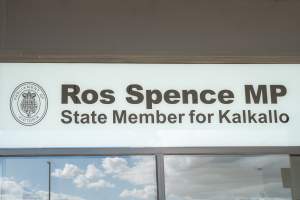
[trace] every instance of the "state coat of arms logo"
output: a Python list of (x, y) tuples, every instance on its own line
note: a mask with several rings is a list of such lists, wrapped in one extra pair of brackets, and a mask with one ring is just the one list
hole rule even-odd
[(31, 82), (26, 82), (21, 84), (13, 91), (13, 92), (10, 99), (10, 106), (11, 112), (16, 121), (23, 125), (27, 126), (31, 126), (36, 124), (40, 122), (44, 117), (46, 114), (48, 107), (48, 101), (47, 96), (45, 92), (41, 86), (35, 83)]

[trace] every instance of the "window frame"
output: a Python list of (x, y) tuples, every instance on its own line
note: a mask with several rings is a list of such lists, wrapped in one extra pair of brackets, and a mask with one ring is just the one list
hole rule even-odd
[(128, 156), (149, 155), (155, 157), (156, 171), (157, 200), (166, 200), (165, 189), (164, 155), (241, 155), (274, 155), (283, 154), (291, 156), (300, 156), (300, 147), (160, 147), (158, 148), (20, 148), (0, 149), (0, 157), (30, 157), (65, 156)]

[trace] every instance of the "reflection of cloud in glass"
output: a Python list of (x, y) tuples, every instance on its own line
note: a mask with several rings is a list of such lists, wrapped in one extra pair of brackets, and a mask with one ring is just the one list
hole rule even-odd
[[(38, 190), (40, 191), (35, 191), (32, 189), (27, 181), (22, 181), (18, 182), (12, 178), (5, 177), (0, 178), (1, 194), (1, 200), (48, 200), (48, 191), (44, 191)], [(56, 193), (51, 193), (52, 198), (50, 199), (55, 200), (86, 200), (84, 199), (76, 196), (64, 194)]]
[(118, 195), (122, 198), (130, 198), (149, 199), (153, 199), (155, 196), (155, 164), (153, 159), (149, 159), (149, 157), (137, 157), (132, 160), (131, 165), (128, 161), (128, 158), (124, 157), (106, 157), (102, 159), (99, 159), (100, 163), (98, 168), (93, 164), (89, 164), (84, 171), (74, 164), (66, 163), (62, 169), (55, 169), (51, 176), (58, 178), (67, 179), (71, 179), (77, 188), (94, 189), (101, 189), (117, 187), (116, 186), (117, 183), (110, 183), (107, 179), (112, 177), (115, 182), (124, 181), (135, 186), (139, 186), (141, 187), (130, 189), (126, 188)]
[(153, 198), (155, 195), (155, 186), (151, 185), (148, 185), (141, 189), (137, 189), (135, 188), (131, 190), (126, 190), (128, 189), (123, 190), (121, 194), (120, 193), (120, 197), (125, 198), (129, 197), (143, 199), (153, 199)]
[(5, 169), (3, 175), (0, 174), (0, 188), (1, 186), (0, 200), (48, 200), (48, 168), (47, 161), (51, 159), (52, 167), (52, 196), (51, 200), (98, 200), (100, 196), (102, 199), (111, 200), (121, 199), (128, 200), (140, 199), (143, 200), (156, 200), (156, 177), (155, 160), (154, 156), (125, 156), (123, 157), (58, 157), (36, 158), (5, 158)]
[(106, 173), (111, 175), (121, 180), (123, 180), (131, 183), (135, 185), (139, 185), (154, 184), (155, 168), (155, 164), (153, 159), (150, 159), (146, 157), (140, 157), (134, 158), (132, 165), (129, 165), (125, 158), (116, 157), (112, 158), (108, 157), (102, 160), (102, 165)]
[(108, 187), (109, 188), (113, 187), (115, 186), (111, 183), (110, 183), (105, 180), (101, 179), (104, 175), (101, 170), (97, 168), (94, 164), (88, 164), (85, 170), (80, 169), (77, 165), (66, 163), (63, 169), (55, 169), (51, 176), (53, 176), (57, 178), (70, 179), (72, 179), (74, 184), (79, 188), (83, 188), (94, 189), (98, 190), (99, 189)]
[(81, 171), (76, 165), (70, 164), (66, 163), (64, 169), (55, 169), (55, 170), (52, 174), (52, 176), (64, 178), (72, 178), (76, 176), (80, 173), (81, 173)]
[(167, 156), (165, 164), (167, 199), (170, 200), (198, 200), (202, 199), (217, 200), (236, 200), (263, 199), (282, 200), (291, 199), (290, 189), (283, 189), (281, 179), (280, 168), (288, 167), (288, 156), (248, 156), (244, 157), (234, 156)]
[(97, 190), (102, 193), (106, 189), (113, 189), (109, 192), (118, 194), (117, 198), (128, 199), (135, 199), (152, 200), (156, 198), (156, 173), (154, 157), (150, 156), (133, 156), (131, 157), (103, 157), (95, 159), (91, 159), (90, 161), (99, 164), (88, 164), (85, 170), (73, 163), (65, 163), (62, 168), (55, 168), (52, 176), (59, 179), (65, 180), (69, 179), (78, 189)]

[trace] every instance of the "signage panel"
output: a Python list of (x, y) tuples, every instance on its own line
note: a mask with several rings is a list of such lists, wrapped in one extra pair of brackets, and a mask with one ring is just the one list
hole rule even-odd
[(216, 146), (300, 146), (300, 110), (299, 106), (300, 94), (300, 65), (202, 65), (166, 64), (162, 65), (154, 64), (77, 64), (1, 63), (0, 68), (0, 148), (37, 147), (193, 147)]

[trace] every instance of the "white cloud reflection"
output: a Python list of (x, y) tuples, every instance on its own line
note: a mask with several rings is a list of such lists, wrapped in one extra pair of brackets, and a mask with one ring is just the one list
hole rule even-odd
[[(2, 200), (48, 200), (48, 191), (44, 191), (40, 190), (36, 191), (31, 188), (27, 181), (21, 181), (19, 182), (13, 178), (5, 177), (1, 177), (0, 180), (1, 191), (0, 198)], [(80, 197), (61, 193), (51, 193), (52, 200), (84, 200), (86, 199)]]
[(156, 190), (156, 187), (152, 185), (148, 185), (141, 189), (137, 189), (135, 188), (131, 190), (126, 189), (121, 192), (120, 197), (123, 198), (130, 198), (147, 199), (154, 199)]
[(81, 188), (99, 190), (107, 188), (112, 188), (116, 187), (122, 182), (127, 183), (121, 191), (119, 195), (120, 198), (129, 199), (133, 199), (154, 200), (156, 197), (156, 183), (155, 162), (154, 158), (149, 156), (143, 157), (135, 156), (137, 157), (130, 157), (130, 164), (127, 157), (107, 157), (100, 159), (98, 165), (93, 164), (89, 164), (86, 169), (80, 169), (80, 167), (74, 164), (66, 163), (62, 169), (56, 168), (51, 175), (57, 178), (67, 179), (71, 179), (74, 184), (77, 188)]
[(52, 174), (52, 176), (63, 178), (67, 179), (72, 178), (78, 175), (82, 172), (79, 167), (75, 166), (77, 165), (69, 164), (68, 163), (66, 164), (65, 165), (63, 169), (55, 169), (55, 170)]
[(149, 159), (149, 157), (139, 157), (134, 159), (134, 163), (130, 166), (125, 158), (115, 157), (109, 158), (111, 157), (108, 157), (103, 159), (102, 164), (103, 168), (104, 168), (106, 173), (111, 175), (116, 178), (126, 181), (135, 185), (141, 185), (154, 184), (155, 182), (155, 164), (154, 159)]
[(105, 176), (103, 172), (93, 164), (88, 164), (85, 170), (80, 169), (77, 165), (66, 163), (63, 169), (55, 169), (51, 176), (53, 176), (57, 178), (70, 179), (72, 179), (76, 187), (79, 188), (95, 189), (98, 190), (104, 188), (111, 188), (115, 186), (115, 185), (101, 178)]
[(291, 194), (290, 189), (283, 188), (281, 179), (280, 168), (289, 166), (288, 161), (288, 156), (247, 156), (249, 157), (229, 156), (168, 156), (165, 163), (167, 200), (233, 200), (262, 200), (271, 199), (286, 200), (291, 199)]

